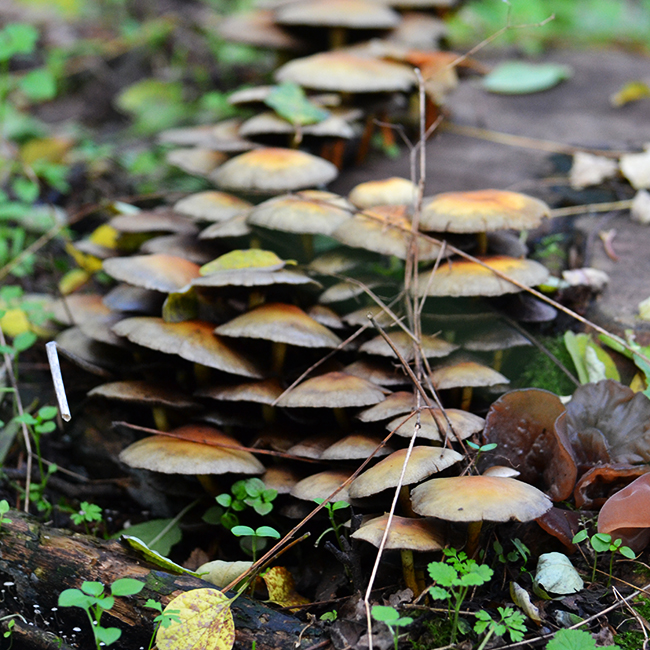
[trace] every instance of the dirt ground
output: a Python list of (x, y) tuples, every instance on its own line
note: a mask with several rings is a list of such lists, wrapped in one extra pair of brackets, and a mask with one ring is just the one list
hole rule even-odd
[[(549, 91), (527, 95), (496, 95), (483, 90), (477, 77), (465, 78), (448, 102), (453, 123), (591, 149), (638, 152), (650, 139), (650, 98), (614, 109), (609, 99), (624, 83), (634, 80), (650, 81), (650, 60), (645, 56), (613, 50), (591, 50), (587, 51), (553, 51), (544, 56), (543, 61), (570, 65), (574, 76)], [(513, 189), (530, 193), (546, 199), (554, 206), (570, 204), (572, 196), (567, 187), (559, 190), (543, 179), (559, 174), (557, 156), (539, 149), (512, 146), (449, 132), (440, 132), (427, 145), (427, 173), (425, 193), (486, 188)], [(631, 326), (650, 344), (650, 323), (640, 322), (636, 315), (638, 303), (650, 295), (650, 227), (633, 224), (626, 212), (591, 215), (578, 221), (570, 220), (562, 227), (579, 227), (586, 243), (584, 264), (599, 267), (610, 275), (610, 283), (588, 314), (600, 324), (619, 332)], [(363, 180), (394, 175), (409, 177), (409, 158), (405, 155), (395, 161), (376, 156), (362, 167), (348, 172), (333, 187), (334, 191), (344, 193)], [(580, 203), (629, 198), (612, 188), (604, 187), (575, 199)], [(620, 259), (616, 262), (607, 257), (598, 237), (599, 230), (616, 228), (613, 247)], [(481, 61), (489, 66), (509, 57), (501, 53), (498, 58), (486, 58)]]

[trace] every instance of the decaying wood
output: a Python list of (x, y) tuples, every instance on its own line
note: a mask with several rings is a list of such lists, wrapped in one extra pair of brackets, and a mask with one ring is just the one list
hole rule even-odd
[[(214, 586), (190, 575), (174, 575), (163, 571), (141, 558), (136, 552), (116, 541), (106, 541), (42, 525), (28, 515), (12, 511), (6, 515), (11, 521), (0, 526), (0, 618), (19, 613), (28, 623), (16, 619), (12, 646), (14, 650), (62, 648), (90, 648), (94, 645), (85, 613), (77, 608), (57, 609), (58, 594), (65, 589), (79, 587), (83, 581), (98, 581), (108, 585), (119, 578), (128, 577), (142, 580), (146, 586), (138, 596), (116, 599), (115, 607), (102, 616), (102, 625), (120, 627), (123, 637), (110, 648), (129, 650), (147, 649), (153, 629), (154, 610), (143, 606), (150, 597), (165, 606), (170, 600), (184, 591)], [(290, 650), (324, 644), (325, 637), (319, 627), (311, 627), (292, 616), (272, 609), (261, 603), (241, 596), (232, 605), (236, 628), (235, 650)], [(7, 619), (2, 622), (2, 631), (6, 630)], [(5, 640), (0, 633), (0, 648)]]

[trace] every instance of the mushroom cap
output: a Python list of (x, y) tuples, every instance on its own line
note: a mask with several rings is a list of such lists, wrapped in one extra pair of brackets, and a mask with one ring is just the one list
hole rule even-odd
[(287, 407), (305, 407), (338, 408), (366, 406), (380, 402), (384, 399), (384, 393), (376, 384), (358, 377), (342, 372), (330, 372), (306, 380), (285, 394), (278, 402), (278, 406)]
[[(439, 409), (427, 409), (422, 411), (420, 417), (420, 429), (417, 433), (419, 437), (440, 442), (447, 436), (452, 440), (464, 439), (482, 431), (486, 421), (479, 416), (463, 410), (450, 408), (444, 410), (451, 425), (451, 431), (446, 418)], [(386, 425), (387, 430), (394, 431), (396, 435), (410, 438), (413, 434), (416, 421), (415, 414), (407, 420), (402, 416), (393, 420)]]
[(522, 284), (531, 287), (545, 282), (548, 277), (548, 270), (542, 265), (532, 260), (513, 258), (505, 256), (494, 256), (479, 258), (487, 267), (476, 262), (465, 260), (455, 260), (449, 264), (441, 264), (430, 279), (430, 273), (424, 272), (420, 274), (417, 293), (421, 296), (425, 294), (431, 296), (450, 296), (454, 297), (467, 296), (495, 296), (522, 291), (519, 287), (496, 275), (490, 269), (500, 272)]
[(402, 391), (397, 391), (386, 396), (385, 400), (373, 406), (358, 413), (356, 417), (363, 422), (372, 422), (390, 419), (398, 415), (411, 412), (416, 407), (416, 400), (415, 396), (412, 392)]
[(166, 162), (171, 165), (177, 167), (188, 174), (205, 177), (209, 176), (212, 172), (223, 164), (227, 159), (227, 155), (219, 151), (200, 147), (193, 147), (189, 148), (181, 148), (170, 151), (166, 154)]
[(201, 276), (206, 276), (215, 273), (227, 271), (247, 271), (254, 270), (275, 271), (284, 268), (287, 262), (278, 256), (275, 252), (264, 250), (257, 248), (250, 248), (248, 249), (234, 249), (220, 256), (208, 263), (202, 266), (199, 271)]
[(293, 60), (276, 69), (275, 76), (276, 80), (282, 82), (286, 81), (296, 83), (306, 88), (321, 90), (355, 93), (409, 91), (415, 84), (416, 78), (411, 67), (342, 51), (331, 51)]
[(108, 316), (111, 312), (110, 308), (104, 303), (101, 295), (97, 294), (83, 294), (78, 293), (66, 296), (58, 300), (54, 301), (51, 307), (54, 320), (64, 325), (78, 325), (85, 321), (94, 319), (104, 316)]
[(350, 192), (348, 196), (349, 201), (358, 208), (364, 209), (380, 205), (399, 205), (404, 204), (408, 205), (412, 204), (417, 193), (417, 186), (411, 181), (407, 179), (399, 177), (391, 177), (386, 179), (367, 181), (356, 185)]
[(313, 259), (308, 266), (309, 270), (317, 274), (326, 275), (344, 273), (351, 270), (359, 265), (359, 260), (357, 255), (358, 251), (353, 251), (343, 247), (339, 247), (322, 254)]
[(160, 254), (113, 258), (104, 260), (103, 268), (106, 273), (117, 280), (139, 287), (166, 293), (176, 292), (187, 284), (193, 279), (199, 276), (199, 266), (183, 258)]
[[(401, 549), (419, 551), (438, 551), (444, 549), (445, 541), (444, 534), (433, 522), (425, 519), (406, 518), (394, 515), (391, 521), (391, 526), (385, 544), (385, 549)], [(362, 524), (358, 530), (351, 534), (352, 538), (364, 540), (379, 548), (388, 522), (388, 513), (380, 517), (374, 518)]]
[[(423, 355), (427, 358), (437, 358), (446, 356), (457, 350), (459, 346), (448, 342), (443, 339), (433, 335), (421, 335), (420, 344)], [(405, 360), (409, 361), (413, 360), (415, 356), (413, 339), (407, 333), (401, 330), (386, 333), (393, 344)], [(397, 356), (391, 347), (381, 335), (380, 335), (360, 345), (359, 351), (369, 354), (397, 358)]]
[(199, 397), (206, 397), (215, 400), (236, 402), (234, 401), (252, 402), (271, 405), (283, 390), (278, 380), (274, 378), (270, 378), (260, 381), (249, 382), (228, 386), (211, 386), (201, 389), (195, 393)]
[(400, 15), (388, 7), (369, 0), (301, 0), (281, 6), (275, 13), (275, 22), (282, 25), (299, 25), (319, 27), (343, 27), (357, 29), (389, 29), (398, 25), (401, 20)]
[[(386, 489), (396, 487), (399, 481), (406, 456), (407, 449), (401, 449), (394, 452), (360, 475), (352, 482), (349, 488), (350, 497), (360, 498), (376, 494)], [(451, 449), (427, 446), (414, 446), (404, 474), (402, 485), (409, 485), (419, 482), (431, 475), (441, 471), (463, 459), (463, 455)]]
[(241, 214), (247, 214), (253, 208), (252, 204), (228, 193), (217, 191), (205, 191), (192, 194), (178, 201), (174, 206), (174, 210), (179, 213), (198, 221), (221, 222)]
[[(298, 482), (291, 490), (291, 495), (301, 500), (312, 501), (316, 499), (325, 499), (348, 479), (353, 471), (343, 470), (331, 470), (318, 473), (308, 477)], [(333, 501), (350, 501), (350, 499), (347, 488), (343, 488), (333, 497)]]
[(333, 434), (322, 434), (320, 435), (312, 435), (291, 446), (286, 450), (288, 454), (304, 458), (319, 459), (325, 450), (337, 441), (338, 436)]
[(308, 308), (307, 313), (309, 316), (321, 324), (331, 329), (340, 329), (344, 327), (344, 323), (336, 312), (330, 308), (324, 305), (315, 304)]
[(246, 44), (264, 48), (290, 50), (303, 50), (303, 43), (276, 24), (274, 12), (267, 9), (257, 9), (251, 11), (235, 13), (223, 19), (217, 26), (217, 32), (224, 40)]
[(482, 473), (483, 476), (489, 476), (507, 478), (514, 478), (519, 477), (521, 473), (514, 468), (500, 465), (493, 465), (484, 470)]
[[(366, 209), (343, 222), (333, 234), (334, 238), (348, 246), (365, 249), (387, 255), (393, 255), (405, 260), (408, 256), (412, 234), (410, 217), (408, 216), (409, 206), (403, 205), (382, 205)], [(428, 240), (418, 238), (417, 242), (419, 259), (423, 261), (437, 259), (441, 251), (441, 246)]]
[(509, 380), (504, 376), (490, 367), (474, 361), (468, 360), (460, 360), (447, 365), (438, 367), (432, 370), (430, 377), (435, 387), (440, 390), (461, 387), (481, 387), (508, 384)]
[(411, 493), (411, 499), (413, 510), (420, 515), (436, 517), (445, 520), (463, 522), (492, 521), (504, 522), (512, 519), (523, 522), (538, 518), (552, 507), (552, 503), (548, 496), (533, 486), (511, 478), (484, 476), (462, 476), (447, 478), (434, 478), (413, 489)]
[(199, 239), (204, 240), (224, 238), (230, 238), (245, 237), (251, 233), (251, 229), (247, 223), (247, 213), (242, 213), (222, 222), (217, 222), (210, 225), (199, 234)]
[(212, 246), (205, 242), (199, 241), (195, 235), (175, 234), (154, 237), (144, 242), (140, 247), (140, 252), (147, 254), (161, 254), (179, 257), (198, 264), (203, 264), (210, 260), (214, 255), (214, 251)]
[(134, 214), (122, 214), (114, 217), (110, 220), (108, 225), (121, 233), (176, 232), (174, 233), (194, 235), (198, 232), (197, 226), (184, 216), (175, 213), (168, 210), (161, 210), (159, 211), (141, 211)]
[(331, 235), (341, 224), (351, 218), (353, 207), (348, 201), (336, 194), (317, 190), (308, 190), (294, 194), (290, 194), (275, 197), (256, 206), (248, 217), (248, 223), (254, 225), (273, 230), (298, 233)]
[(498, 321), (496, 322), (491, 322), (483, 326), (473, 328), (463, 340), (462, 347), (468, 350), (485, 352), (492, 351), (503, 350), (515, 347), (532, 345), (531, 341), (514, 328), (503, 322)]
[(501, 190), (487, 189), (474, 191), (441, 193), (424, 202), (420, 219), (421, 229), (431, 231), (465, 233), (482, 232), (503, 229), (514, 229), (519, 230), (537, 228), (541, 223), (543, 218), (550, 216), (550, 207), (540, 200), (521, 193)]
[(290, 467), (279, 465), (273, 465), (267, 469), (261, 478), (267, 489), (274, 489), (279, 494), (289, 494), (299, 479), (295, 472)]
[(266, 286), (279, 284), (296, 285), (311, 285), (315, 287), (323, 287), (317, 282), (300, 271), (283, 269), (275, 271), (252, 269), (242, 269), (238, 270), (230, 270), (214, 273), (192, 280), (192, 286), (205, 287), (240, 286), (250, 287), (257, 286)]
[(607, 500), (601, 509), (598, 518), (598, 532), (611, 534), (612, 539), (622, 538), (623, 542), (637, 552), (642, 551), (650, 540), (650, 474), (646, 473), (641, 476), (612, 496)]
[(125, 380), (103, 384), (95, 387), (87, 393), (88, 397), (102, 397), (106, 399), (134, 403), (183, 409), (196, 408), (198, 404), (180, 393), (177, 388), (142, 380)]
[(386, 445), (378, 449), (382, 442), (381, 438), (359, 433), (353, 433), (334, 443), (325, 449), (320, 456), (320, 460), (341, 460), (366, 459), (376, 450), (375, 457), (379, 457), (387, 455), (391, 453), (392, 449)]
[[(163, 435), (150, 436), (134, 443), (122, 451), (119, 456), (120, 460), (131, 467), (140, 468), (170, 474), (182, 474), (189, 475), (235, 473), (244, 474), (260, 474), (264, 472), (264, 466), (250, 453), (242, 449), (238, 441), (209, 426), (203, 425), (186, 425), (170, 432), (174, 437)], [(226, 449), (216, 445), (227, 445)]]
[(393, 325), (394, 321), (393, 317), (389, 314), (379, 305), (370, 305), (353, 311), (347, 314), (342, 317), (343, 322), (350, 326), (356, 326), (360, 327), (368, 324), (369, 320), (368, 316), (371, 315), (380, 327), (389, 327)]
[(361, 378), (382, 387), (395, 386), (410, 384), (410, 379), (401, 367), (389, 362), (383, 360), (367, 359), (361, 359), (350, 364), (343, 369), (345, 373)]
[(292, 123), (281, 117), (276, 112), (266, 111), (247, 119), (242, 125), (239, 132), (241, 136), (252, 137), (273, 134), (290, 134), (299, 132), (303, 135), (309, 135), (319, 137), (332, 137), (348, 139), (355, 137), (355, 131), (345, 118), (332, 112), (324, 119), (314, 124), (301, 126)]
[(268, 147), (257, 149), (238, 155), (225, 163), (215, 171), (212, 177), (217, 186), (228, 189), (279, 193), (307, 188), (325, 184), (336, 178), (338, 171), (335, 165), (323, 159), (299, 150)]
[[(103, 302), (109, 309), (122, 312), (159, 313), (165, 296), (159, 292), (145, 289), (124, 283), (116, 286), (107, 293), (103, 298)], [(83, 294), (75, 294), (66, 298), (67, 301)], [(76, 310), (71, 310), (76, 316), (78, 316)]]
[(237, 375), (258, 378), (262, 375), (253, 363), (228, 346), (224, 341), (213, 332), (213, 324), (205, 322), (193, 320), (176, 323), (166, 323), (162, 318), (148, 317), (134, 317), (123, 320), (112, 328), (118, 336), (124, 336), (130, 341), (142, 346), (170, 354), (175, 354), (189, 361)]
[(334, 333), (310, 317), (297, 306), (283, 303), (268, 303), (254, 309), (216, 328), (215, 332), (221, 335), (239, 338), (256, 338), (280, 342), (301, 347), (318, 348), (322, 347), (331, 348), (337, 347), (341, 341)]

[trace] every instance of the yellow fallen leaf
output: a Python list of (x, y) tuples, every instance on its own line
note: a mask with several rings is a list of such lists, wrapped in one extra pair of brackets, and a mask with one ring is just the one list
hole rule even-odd
[(75, 261), (80, 268), (92, 274), (102, 269), (102, 261), (93, 255), (83, 253), (75, 248), (70, 243), (66, 243), (65, 247), (66, 251)]
[(53, 163), (59, 163), (64, 162), (65, 156), (75, 143), (73, 139), (65, 137), (52, 137), (48, 138), (40, 138), (28, 140), (20, 149), (20, 155), (24, 163), (30, 165), (39, 160), (44, 160)]
[(641, 373), (636, 373), (632, 380), (630, 384), (630, 388), (635, 392), (642, 392), (646, 390), (647, 386), (644, 378)]
[(156, 647), (160, 650), (231, 650), (235, 639), (235, 626), (230, 606), (232, 601), (217, 589), (202, 588), (186, 592), (170, 601), (162, 614), (176, 615), (180, 620), (173, 620), (168, 627), (161, 626), (156, 635)]
[(650, 321), (650, 297), (649, 297), (638, 304), (639, 313), (639, 317), (643, 320)]
[(81, 268), (77, 268), (69, 271), (61, 278), (58, 284), (61, 294), (68, 295), (72, 293), (89, 281), (91, 274)]
[(30, 323), (26, 314), (21, 308), (11, 308), (6, 310), (0, 321), (0, 325), (4, 333), (12, 338), (22, 333), (31, 329)]
[(302, 596), (295, 591), (295, 582), (293, 577), (286, 567), (271, 567), (262, 577), (266, 585), (269, 595), (269, 601), (277, 604), (283, 607), (288, 607), (298, 605), (303, 605), (309, 603), (308, 599)]
[(635, 80), (624, 84), (620, 90), (610, 96), (610, 103), (615, 107), (620, 107), (630, 102), (637, 101), (644, 98), (650, 97), (650, 87), (642, 81)]
[(106, 248), (115, 249), (117, 248), (117, 241), (119, 234), (117, 230), (108, 224), (103, 224), (94, 230), (89, 237), (89, 240), (96, 244)]

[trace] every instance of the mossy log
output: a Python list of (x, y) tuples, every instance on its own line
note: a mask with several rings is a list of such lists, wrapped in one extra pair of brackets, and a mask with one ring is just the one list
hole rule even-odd
[[(106, 541), (41, 524), (32, 517), (12, 510), (6, 516), (12, 523), (2, 523), (0, 530), (0, 618), (18, 614), (25, 620), (14, 618), (13, 650), (44, 650), (95, 647), (88, 620), (83, 611), (77, 608), (57, 609), (58, 594), (66, 588), (78, 588), (84, 580), (98, 581), (108, 586), (118, 578), (130, 577), (143, 581), (146, 587), (136, 596), (117, 598), (114, 607), (102, 616), (102, 627), (119, 627), (122, 631), (121, 639), (110, 648), (135, 650), (148, 648), (153, 629), (154, 610), (143, 606), (150, 597), (164, 605), (181, 593), (193, 589), (214, 586), (188, 574), (174, 575), (163, 571), (117, 541)], [(236, 628), (235, 650), (292, 650), (296, 648), (324, 647), (329, 644), (321, 629), (304, 623), (293, 616), (273, 609), (257, 601), (241, 596), (232, 605)], [(0, 647), (8, 647), (8, 641), (2, 635), (7, 629), (8, 618), (0, 622)]]

